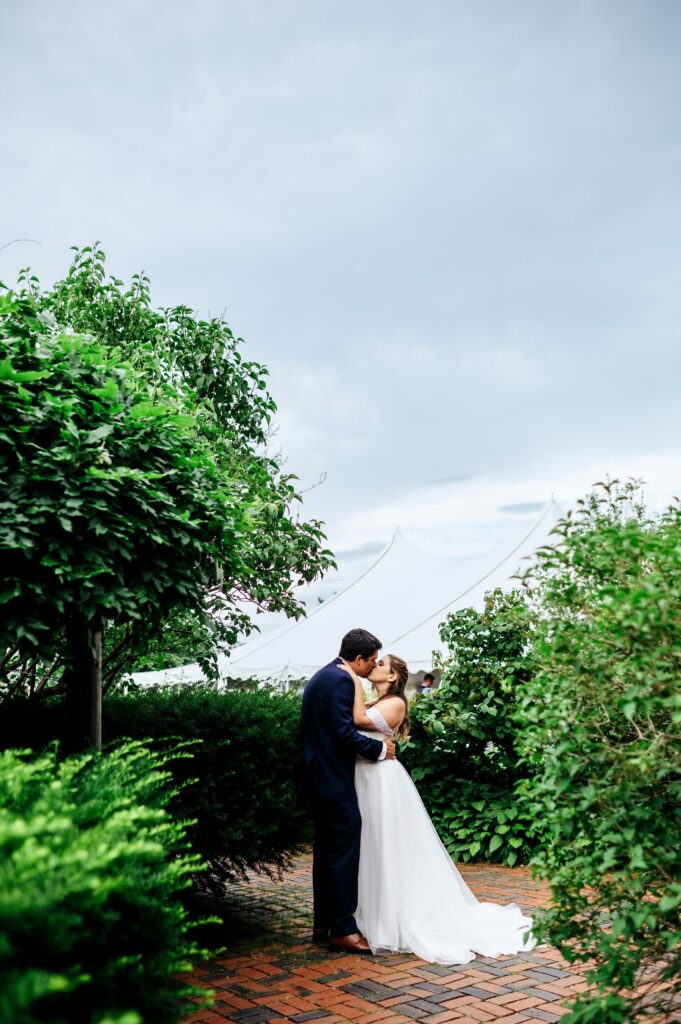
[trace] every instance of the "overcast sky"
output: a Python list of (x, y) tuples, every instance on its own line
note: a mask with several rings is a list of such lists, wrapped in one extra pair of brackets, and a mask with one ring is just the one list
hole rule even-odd
[(205, 314), (225, 311), (234, 329), (246, 339), (246, 354), (269, 365), (281, 426), (276, 441), (306, 488), (326, 473), (326, 481), (306, 495), (306, 511), (327, 521), (330, 540), (351, 573), (388, 540), (397, 524), (422, 547), (462, 554), (484, 550), (522, 530), (551, 493), (567, 505), (607, 473), (643, 476), (657, 506), (681, 491), (681, 354), (681, 4), (674, 0), (442, 0), (242, 0), (119, 0), (106, 4), (65, 0), (4, 4), (0, 20), (2, 238), (35, 238), (0, 251), (0, 278), (9, 284), (28, 262), (46, 283), (65, 272), (69, 246), (101, 239), (117, 276), (147, 270), (157, 304), (189, 303)]

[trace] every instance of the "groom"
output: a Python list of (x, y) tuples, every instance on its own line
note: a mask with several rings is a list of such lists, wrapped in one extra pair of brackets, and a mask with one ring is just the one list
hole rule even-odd
[(361, 820), (354, 784), (355, 758), (358, 754), (371, 761), (395, 757), (394, 742), (368, 738), (357, 731), (353, 718), (354, 686), (351, 676), (340, 667), (343, 661), (360, 677), (367, 678), (375, 666), (381, 642), (364, 629), (352, 629), (342, 640), (339, 658), (318, 671), (305, 686), (302, 704), (302, 732), (307, 783), (311, 801), (314, 828), (313, 868), (314, 918), (313, 940), (320, 942), (329, 941), (330, 948), (358, 953), (371, 953), (368, 941), (358, 930), (354, 915), (357, 907)]

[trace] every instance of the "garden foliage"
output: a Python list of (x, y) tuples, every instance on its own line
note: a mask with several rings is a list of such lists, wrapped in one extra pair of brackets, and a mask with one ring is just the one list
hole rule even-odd
[(1, 641), (21, 654), (51, 655), (60, 630), (74, 615), (130, 622), (155, 623), (179, 603), (199, 606), (212, 580), (212, 567), (218, 560), (229, 577), (242, 571), (238, 541), (248, 528), (247, 510), (236, 484), (223, 470), (193, 417), (182, 406), (168, 385), (150, 401), (145, 384), (120, 353), (87, 336), (74, 336), (48, 327), (29, 299), (4, 298), (0, 307), (3, 359), (0, 370), (4, 397), (0, 406), (1, 541), (3, 557)]
[(516, 746), (518, 728), (513, 716), (519, 688), (532, 674), (532, 613), (521, 592), (487, 594), (483, 612), (469, 608), (450, 614), (439, 629), (449, 653), (440, 659), (441, 684), (438, 689), (417, 699), (411, 709), (412, 734), (401, 754), (447, 848), (456, 859), (499, 861), (508, 864), (525, 863), (541, 838), (541, 827), (518, 806), (513, 787), (520, 776)]
[(566, 1022), (573, 1024), (622, 1024), (642, 1020), (677, 1021), (681, 984), (681, 747), (681, 513), (677, 504), (651, 521), (632, 502), (632, 489), (607, 484), (598, 497), (584, 503), (558, 527), (558, 544), (541, 552), (526, 581), (533, 600), (539, 602), (535, 671), (525, 683), (515, 714), (528, 773), (522, 788), (524, 813), (545, 824), (549, 838), (535, 857), (540, 873), (551, 881), (553, 905), (539, 923), (541, 937), (559, 947), (568, 960), (589, 963), (587, 976), (598, 988), (578, 1000)]
[(58, 761), (53, 750), (31, 758), (13, 749), (0, 755), (0, 1020), (20, 1024), (169, 1024), (183, 1016), (180, 997), (188, 989), (176, 976), (201, 954), (192, 937), (193, 928), (179, 899), (199, 861), (187, 852), (186, 827), (170, 817), (164, 807), (171, 794), (169, 764), (139, 744), (128, 744), (112, 752)]
[[(103, 702), (103, 729), (105, 745), (128, 737), (142, 741), (161, 753), (173, 748), (177, 742), (194, 741), (191, 760), (175, 759), (169, 763), (177, 791), (168, 808), (178, 821), (192, 819), (186, 830), (193, 849), (200, 854), (206, 869), (196, 876), (198, 885), (219, 887), (250, 869), (274, 870), (287, 864), (308, 837), (309, 817), (304, 797), (302, 755), (299, 730), (299, 701), (296, 697), (260, 691), (218, 693), (202, 685), (183, 688), (108, 695)], [(63, 702), (53, 697), (34, 709), (25, 699), (7, 704), (0, 719), (0, 747), (28, 744), (38, 751), (63, 731)]]
[(192, 687), (179, 691), (166, 690), (126, 696), (113, 695), (105, 701), (105, 736), (110, 740), (123, 737), (148, 738), (164, 749), (167, 735), (182, 740), (198, 740), (191, 761), (177, 761), (171, 766), (178, 784), (193, 779), (193, 784), (182, 787), (173, 804), (174, 815), (196, 819), (188, 832), (193, 847), (208, 866), (197, 882), (220, 889), (224, 882), (253, 869), (270, 871), (286, 865), (308, 837), (309, 815), (304, 796), (302, 749), (300, 738), (300, 702), (296, 697), (260, 691), (218, 693), (206, 687)]
[(218, 649), (251, 627), (243, 601), (296, 616), (303, 614), (295, 589), (332, 563), (319, 522), (300, 520), (294, 480), (268, 450), (270, 423), (275, 407), (266, 387), (266, 368), (242, 358), (241, 344), (221, 317), (203, 320), (186, 307), (153, 309), (146, 276), (136, 275), (129, 287), (105, 273), (104, 253), (96, 246), (76, 251), (66, 278), (46, 290), (27, 272), (22, 274), (16, 294), (0, 288), (0, 486), (3, 498), (0, 549), (9, 566), (1, 590), (0, 695), (27, 691), (34, 695), (63, 691), (69, 659), (68, 628), (74, 617), (104, 633), (103, 677), (105, 689), (143, 657), (160, 668), (191, 649), (208, 675), (215, 675)]

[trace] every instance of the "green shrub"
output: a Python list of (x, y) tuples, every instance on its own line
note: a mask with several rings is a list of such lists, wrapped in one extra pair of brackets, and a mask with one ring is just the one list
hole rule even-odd
[(127, 736), (160, 740), (165, 736), (200, 740), (190, 761), (179, 761), (172, 767), (178, 784), (190, 778), (198, 780), (182, 790), (174, 802), (175, 814), (198, 820), (188, 831), (193, 847), (210, 866), (203, 880), (218, 884), (252, 869), (267, 870), (286, 865), (305, 840), (309, 817), (304, 798), (302, 752), (299, 729), (300, 703), (296, 698), (264, 691), (219, 693), (205, 687), (188, 687), (180, 691), (165, 690), (113, 697), (105, 702), (105, 735), (110, 739)]
[(170, 796), (167, 763), (138, 744), (127, 744), (104, 756), (94, 755), (59, 761), (53, 749), (36, 757), (11, 749), (0, 755), (0, 1020), (20, 1024), (82, 1024), (109, 1021), (118, 1024), (168, 1024), (183, 1016), (179, 996), (188, 989), (175, 976), (199, 955), (179, 897), (197, 866), (197, 858), (187, 853), (186, 828), (170, 818), (164, 806)]
[(441, 637), (450, 652), (440, 662), (442, 674), (439, 689), (414, 701), (411, 708), (412, 734), (401, 755), (449, 852), (458, 859), (500, 862), (510, 865), (525, 863), (542, 838), (542, 830), (532, 817), (520, 811), (513, 791), (514, 783), (521, 777), (515, 745), (519, 728), (513, 718), (518, 689), (533, 671), (532, 647), (533, 615), (521, 592), (506, 594), (496, 591), (486, 596), (484, 610), (464, 609), (450, 615), (440, 627)]
[[(181, 689), (149, 690), (127, 695), (107, 695), (102, 706), (104, 743), (127, 737), (151, 742), (157, 749), (165, 750), (177, 740), (199, 740), (192, 750), (192, 760), (175, 760), (168, 766), (181, 789), (170, 806), (177, 819), (196, 819), (187, 831), (192, 845), (209, 868), (201, 876), (204, 883), (219, 885), (250, 870), (283, 867), (306, 839), (309, 819), (304, 796), (302, 754), (299, 727), (299, 699), (263, 691), (219, 693), (203, 686), (189, 686)], [(0, 746), (22, 744), (39, 750), (60, 733), (63, 704), (56, 698), (34, 707), (25, 700), (5, 707), (0, 722)]]
[(546, 823), (550, 839), (535, 858), (541, 874), (550, 880), (553, 894), (552, 908), (538, 923), (538, 932), (569, 960), (590, 963), (585, 976), (597, 988), (577, 1000), (565, 1024), (620, 1024), (642, 1020), (676, 1021), (681, 983), (681, 697), (678, 678), (681, 667), (681, 514), (677, 505), (656, 521), (645, 520), (638, 508), (623, 514), (631, 505), (631, 489), (608, 484), (601, 498), (583, 503), (578, 514), (562, 523), (560, 545), (543, 551), (529, 580), (541, 602), (536, 673), (526, 682), (516, 713), (531, 774), (523, 784), (525, 813)]
[(465, 862), (479, 860), (504, 863), (508, 866), (527, 863), (543, 836), (543, 829), (519, 802), (514, 788), (503, 789), (499, 783), (493, 785), (465, 779), (453, 780), (446, 804), (435, 809), (437, 829), (447, 849), (453, 858)]

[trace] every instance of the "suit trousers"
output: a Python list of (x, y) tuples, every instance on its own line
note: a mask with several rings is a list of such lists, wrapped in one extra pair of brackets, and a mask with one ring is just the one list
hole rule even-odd
[(348, 801), (327, 800), (313, 796), (312, 807), (314, 830), (313, 866), (314, 929), (329, 929), (332, 936), (341, 937), (357, 932), (357, 927), (354, 915), (357, 908), (358, 896), (358, 881), (361, 829), (361, 817), (356, 799)]

